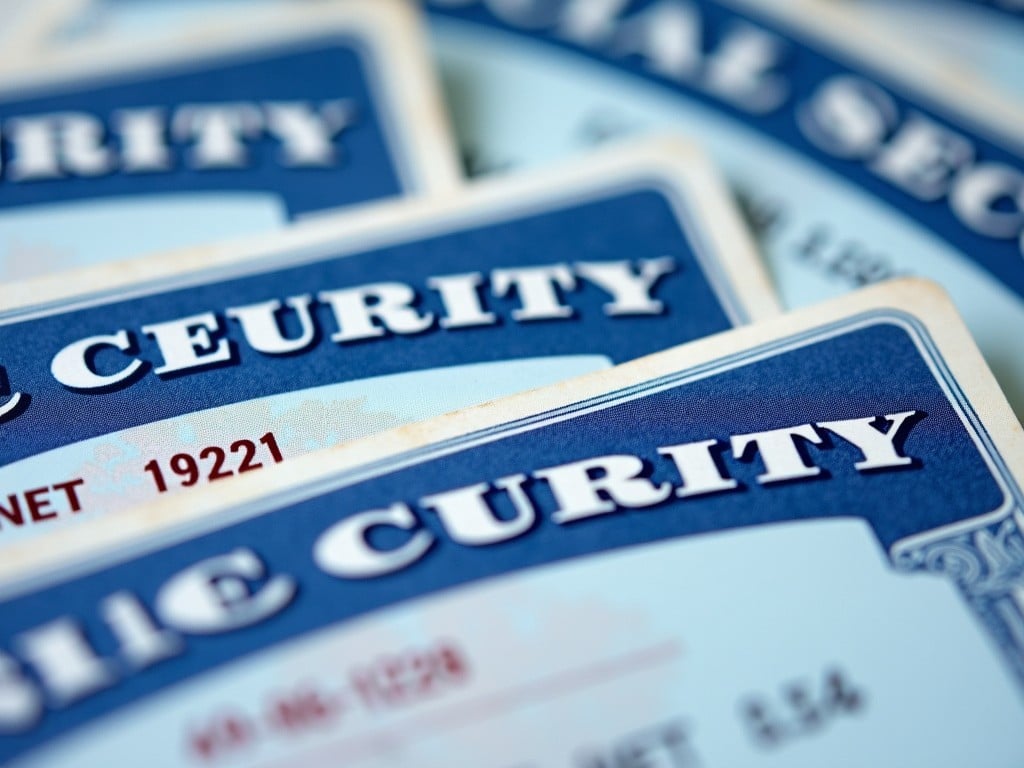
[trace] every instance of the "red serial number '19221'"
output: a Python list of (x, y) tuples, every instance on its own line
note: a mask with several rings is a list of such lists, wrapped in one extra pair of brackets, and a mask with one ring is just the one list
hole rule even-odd
[(150, 460), (144, 467), (161, 494), (169, 490), (168, 477), (180, 487), (192, 487), (202, 480), (214, 481), (260, 469), (270, 461), (276, 464), (283, 462), (283, 456), (273, 433), (268, 432), (257, 440), (241, 439), (232, 442), (227, 449), (217, 445), (204, 447), (195, 454), (183, 452), (174, 455), (164, 463), (157, 459)]
[[(205, 447), (194, 454), (185, 452), (177, 453), (165, 462), (154, 458), (143, 466), (159, 493), (166, 493), (172, 487), (191, 487), (203, 480), (214, 481), (260, 469), (270, 464), (280, 464), (284, 458), (274, 434), (269, 432), (256, 440), (239, 439), (224, 447), (214, 445)], [(50, 485), (0, 495), (0, 530), (47, 522), (67, 514), (75, 515), (82, 512), (85, 506), (84, 492), (87, 485), (86, 479), (80, 477)]]

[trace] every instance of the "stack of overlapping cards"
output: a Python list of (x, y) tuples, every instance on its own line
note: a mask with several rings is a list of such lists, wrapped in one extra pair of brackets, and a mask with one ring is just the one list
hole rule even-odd
[(6, 0), (0, 65), (0, 763), (30, 766), (430, 766), (486, 768), (1024, 766), (1024, 19), (1017, 0), (653, 0)]

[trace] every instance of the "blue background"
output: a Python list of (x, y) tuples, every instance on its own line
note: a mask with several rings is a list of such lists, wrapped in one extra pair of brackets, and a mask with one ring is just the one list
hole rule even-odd
[[(487, 226), (476, 227), (354, 255), (122, 301), (4, 326), (0, 335), (0, 362), (13, 389), (31, 394), (29, 410), (0, 426), (0, 463), (6, 464), (40, 452), (130, 427), (225, 404), (337, 382), (434, 367), (550, 355), (603, 354), (618, 363), (732, 327), (701, 269), (668, 201), (659, 191), (608, 192), (605, 198)], [(323, 334), (311, 351), (291, 356), (268, 357), (254, 351), (244, 342), (238, 322), (225, 320), (223, 309), (278, 298), (381, 281), (405, 282), (423, 290), (428, 276), (565, 262), (655, 258), (673, 256), (678, 268), (659, 282), (654, 292), (667, 306), (663, 315), (607, 317), (602, 306), (610, 300), (606, 292), (584, 283), (565, 300), (579, 310), (573, 319), (516, 324), (508, 316), (520, 301), (513, 295), (504, 299), (484, 298), (503, 324), (449, 331), (433, 329), (415, 336), (393, 336), (342, 346), (328, 340), (337, 327), (328, 307), (315, 307)], [(130, 328), (139, 345), (141, 358), (161, 364), (155, 341), (138, 331), (142, 325), (184, 317), (207, 311), (218, 311), (229, 338), (236, 341), (237, 364), (163, 380), (149, 371), (129, 387), (106, 394), (77, 393), (64, 387), (50, 375), (50, 363), (56, 352), (77, 339)], [(127, 356), (109, 348), (97, 355), (96, 366), (109, 374), (126, 366)], [(442, 313), (437, 294), (427, 290), (420, 310)]]
[[(247, 142), (250, 163), (241, 169), (190, 170), (185, 156), (192, 144), (170, 143), (174, 169), (168, 172), (129, 174), (115, 171), (105, 176), (16, 182), (0, 177), (0, 208), (104, 197), (218, 191), (268, 191), (278, 194), (290, 216), (404, 193), (393, 154), (382, 129), (382, 120), (391, 119), (375, 101), (365, 67), (377, 65), (369, 58), (364, 63), (353, 39), (339, 35), (325, 35), (295, 45), (266, 47), (230, 55), (196, 57), (198, 61), (110, 76), (71, 80), (63, 87), (53, 86), (8, 95), (0, 104), (0, 120), (63, 111), (83, 111), (99, 117), (110, 127), (112, 113), (122, 108), (165, 107), (171, 117), (175, 108), (185, 104), (263, 101), (311, 101), (317, 109), (324, 100), (351, 99), (357, 115), (356, 122), (334, 140), (339, 152), (338, 164), (324, 168), (286, 167), (281, 160), (281, 142), (264, 134), (262, 138)], [(0, 143), (0, 156), (7, 168), (12, 149), (6, 138)], [(110, 137), (111, 146), (116, 146), (116, 137)]]
[[(397, 602), (451, 586), (544, 563), (678, 536), (786, 520), (855, 516), (867, 519), (884, 547), (903, 537), (994, 510), (1002, 500), (1001, 491), (905, 329), (881, 320), (876, 325), (775, 355), (696, 381), (421, 464), (277, 510), (71, 582), (3, 603), (0, 648), (11, 649), (11, 636), (65, 614), (81, 621), (99, 650), (112, 654), (112, 637), (95, 616), (98, 600), (126, 588), (151, 606), (157, 590), (171, 575), (205, 558), (248, 546), (264, 560), (270, 574), (290, 574), (300, 584), (297, 599), (280, 614), (254, 627), (219, 637), (189, 637), (185, 654), (139, 673), (67, 710), (47, 713), (39, 727), (26, 735), (0, 740), (0, 757), (7, 757), (167, 686), (292, 637)], [(658, 457), (656, 447), (824, 420), (864, 417), (915, 409), (927, 414), (911, 431), (902, 450), (920, 462), (910, 469), (861, 474), (852, 467), (860, 452), (840, 440), (808, 452), (827, 474), (814, 480), (770, 487), (759, 486), (753, 478), (763, 470), (758, 459), (744, 464), (726, 454), (728, 471), (743, 484), (740, 491), (686, 500), (671, 499), (658, 507), (613, 513), (563, 527), (547, 519), (554, 505), (545, 484), (533, 482), (525, 486), (539, 509), (539, 522), (523, 537), (498, 545), (473, 549), (452, 543), (440, 531), (436, 516), (415, 506), (426, 495), (585, 458), (620, 452), (650, 458), (653, 480), (679, 481), (668, 459)], [(338, 519), (398, 501), (408, 502), (439, 540), (420, 562), (396, 574), (371, 580), (343, 581), (324, 574), (313, 563), (312, 552), (316, 539)]]

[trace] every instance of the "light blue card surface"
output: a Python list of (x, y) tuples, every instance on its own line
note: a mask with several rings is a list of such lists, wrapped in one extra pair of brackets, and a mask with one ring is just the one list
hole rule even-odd
[(291, 462), (290, 466), (198, 492), (188, 504), (153, 505), (140, 516), (102, 521), (86, 540), (63, 532), (39, 547), (5, 553), (3, 572), (29, 567), (2, 591), (0, 756), (19, 765), (111, 765), (143, 756), (149, 766), (368, 765), (588, 768), (609, 765), (1018, 767), (1024, 754), (1023, 438), (976, 349), (941, 291), (904, 281), (573, 381)]

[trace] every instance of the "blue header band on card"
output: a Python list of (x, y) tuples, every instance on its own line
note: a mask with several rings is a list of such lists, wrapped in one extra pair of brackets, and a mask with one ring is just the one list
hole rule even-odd
[[(1, 317), (0, 357), (9, 390), (28, 396), (25, 406), (6, 417), (0, 460), (4, 464), (117, 430), (259, 397), (376, 376), (489, 361), (580, 354), (602, 355), (615, 364), (729, 328), (747, 318), (713, 254), (707, 252), (687, 201), (647, 183), (548, 199), (528, 209), (431, 227), (431, 232), (388, 233), (392, 245), (343, 256), (332, 256), (329, 243), (315, 253), (289, 252), (268, 260), (190, 275), (177, 285), (141, 289), (136, 296), (121, 294)], [(267, 353), (240, 318), (241, 311), (274, 300), (281, 302), (273, 314), (283, 339), (302, 338), (300, 311), (316, 331), (288, 353)], [(616, 264), (623, 274), (648, 276), (647, 296), (640, 307), (625, 307), (588, 264)], [(438, 281), (458, 281), (479, 303), (470, 317), (458, 312)], [(401, 306), (388, 321), (373, 315), (376, 302)], [(534, 302), (525, 283), (532, 279), (542, 288)]]
[[(64, 85), (41, 86), (5, 95), (0, 103), (2, 170), (0, 174), (0, 209), (107, 198), (226, 192), (269, 192), (277, 196), (290, 217), (413, 191), (405, 149), (394, 142), (395, 118), (382, 92), (380, 66), (361, 41), (348, 35), (325, 35), (300, 42), (265, 46), (258, 50), (206, 56), (171, 65), (147, 65), (122, 74), (90, 76)], [(74, 149), (67, 136), (78, 136)]]

